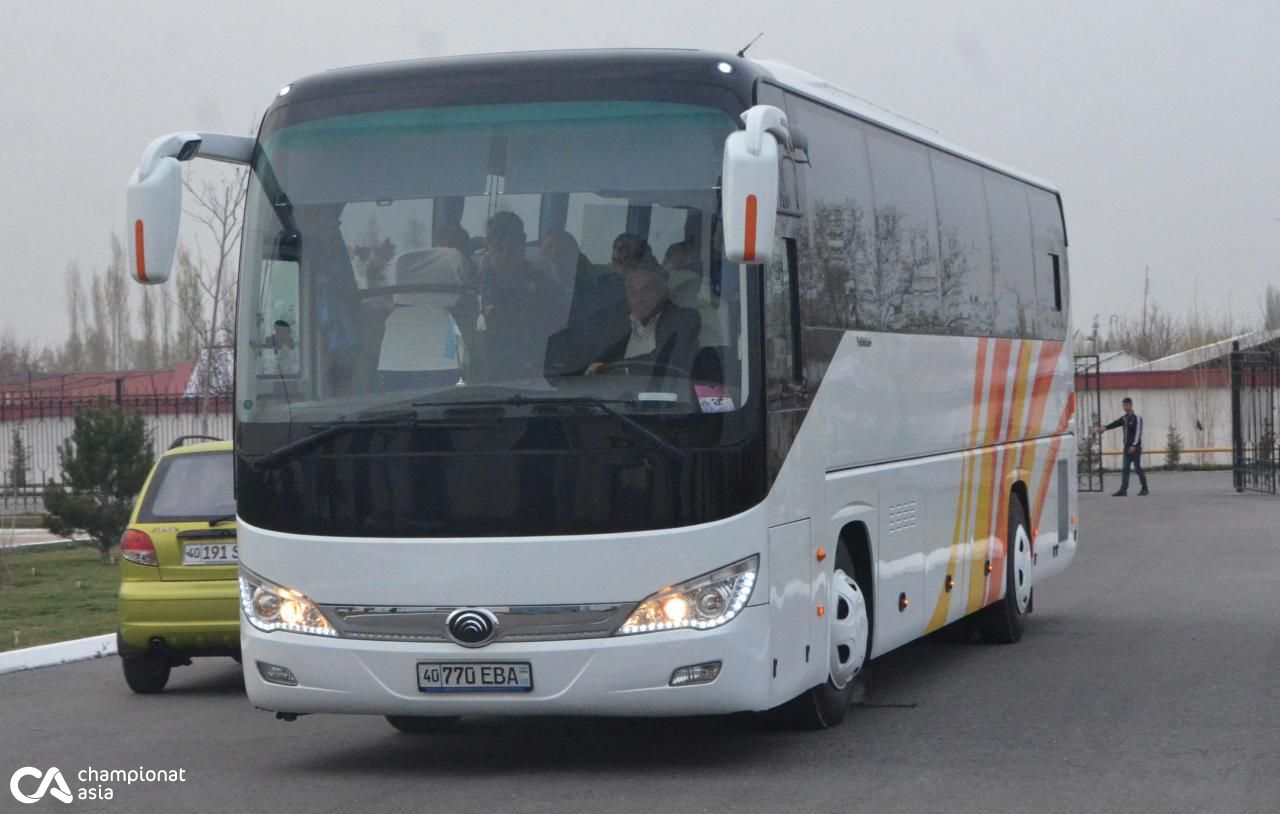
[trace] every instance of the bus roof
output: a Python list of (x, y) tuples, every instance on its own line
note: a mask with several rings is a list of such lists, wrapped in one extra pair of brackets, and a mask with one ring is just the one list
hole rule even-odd
[[(750, 105), (756, 81), (764, 79), (885, 128), (1055, 194), (1059, 191), (1050, 183), (946, 142), (928, 127), (861, 98), (810, 73), (776, 60), (756, 60), (715, 52), (686, 49), (601, 49), (516, 52), (425, 58), (339, 68), (305, 77), (291, 84), (289, 93), (276, 97), (267, 113), (303, 99), (415, 87), (424, 84), (460, 81), (535, 82), (569, 76), (588, 82), (594, 79), (634, 78), (655, 81), (694, 81), (725, 86)], [(717, 69), (721, 63), (732, 66), (728, 74)]]
[(791, 89), (860, 118), (1019, 180), (1057, 194), (1057, 188), (1049, 182), (978, 155), (939, 138), (937, 132), (922, 124), (862, 98), (821, 78), (783, 62), (772, 60), (751, 60), (759, 66), (779, 85)]

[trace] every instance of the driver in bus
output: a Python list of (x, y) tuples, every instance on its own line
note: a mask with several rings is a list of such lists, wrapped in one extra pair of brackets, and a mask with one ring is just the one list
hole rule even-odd
[(592, 375), (610, 366), (632, 359), (657, 372), (688, 376), (697, 351), (701, 319), (696, 311), (678, 306), (669, 297), (667, 273), (654, 263), (642, 263), (626, 273), (625, 286), (628, 309), (626, 324), (615, 334), (619, 337), (593, 362), (586, 368), (585, 375)]

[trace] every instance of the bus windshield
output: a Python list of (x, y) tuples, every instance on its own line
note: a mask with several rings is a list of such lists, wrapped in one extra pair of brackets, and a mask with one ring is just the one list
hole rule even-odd
[(330, 422), (366, 418), (384, 408), (430, 413), (435, 407), (465, 404), (604, 404), (617, 413), (695, 416), (741, 410), (749, 395), (745, 269), (719, 259), (716, 187), (722, 148), (735, 122), (721, 110), (687, 104), (635, 101), (574, 101), (384, 110), (318, 118), (264, 131), (251, 176), (241, 279), (237, 408), (241, 422)]

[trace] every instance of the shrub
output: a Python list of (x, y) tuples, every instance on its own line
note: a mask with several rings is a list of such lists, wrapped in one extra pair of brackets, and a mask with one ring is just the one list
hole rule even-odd
[(68, 536), (77, 531), (84, 531), (99, 550), (102, 561), (107, 562), (109, 549), (119, 541), (130, 516), (133, 501), (140, 490), (154, 462), (152, 443), (140, 414), (130, 414), (108, 407), (80, 411), (75, 417), (73, 433), (58, 449), (63, 482), (51, 484), (45, 490), (45, 523), (52, 533)]

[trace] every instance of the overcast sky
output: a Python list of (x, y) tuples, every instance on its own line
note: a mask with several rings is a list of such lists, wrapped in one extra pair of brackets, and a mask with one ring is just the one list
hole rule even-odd
[(280, 87), (298, 77), (338, 66), (417, 57), (497, 51), (595, 47), (684, 47), (733, 52), (763, 29), (749, 56), (783, 60), (934, 128), (949, 141), (1056, 183), (1065, 197), (1075, 325), (1086, 330), (1094, 314), (1139, 313), (1145, 267), (1151, 268), (1153, 296), (1179, 314), (1190, 310), (1197, 295), (1201, 311), (1257, 320), (1264, 286), (1280, 282), (1280, 99), (1277, 95), (1280, 6), (1275, 0), (1181, 3), (1153, 0), (1114, 2), (786, 2), (679, 0), (556, 2), (313, 0), (306, 2), (46, 2), (8, 0), (0, 45), (0, 240), (3, 246), (0, 332), (46, 344), (65, 337), (64, 270), (73, 260), (89, 271), (106, 265), (110, 233), (123, 231), (125, 183), (149, 139), (178, 129), (247, 131)]

